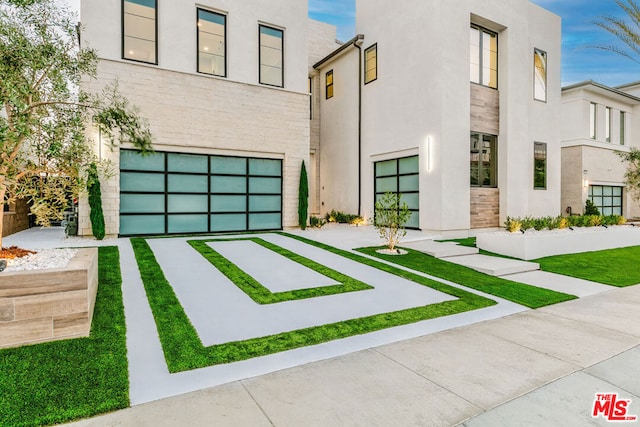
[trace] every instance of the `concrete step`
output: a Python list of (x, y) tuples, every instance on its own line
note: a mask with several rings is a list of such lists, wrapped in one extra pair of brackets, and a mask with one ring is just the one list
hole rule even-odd
[(404, 247), (425, 253), (436, 258), (444, 258), (461, 256), (477, 254), (479, 251), (477, 248), (461, 246), (453, 242), (436, 242), (432, 240), (417, 240), (399, 244)]
[(446, 258), (445, 260), (456, 264), (465, 266), (486, 274), (494, 276), (503, 276), (513, 274), (539, 270), (539, 264), (531, 262), (510, 259), (498, 257), (477, 254), (475, 255), (459, 256)]

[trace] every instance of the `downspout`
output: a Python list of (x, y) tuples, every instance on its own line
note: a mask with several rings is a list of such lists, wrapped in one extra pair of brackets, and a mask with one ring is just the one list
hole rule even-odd
[(358, 213), (357, 211), (358, 216), (362, 216), (362, 85), (363, 70), (362, 59), (362, 39), (358, 39), (354, 42), (354, 46), (358, 49), (358, 66), (359, 76), (358, 83), (359, 85), (358, 90)]

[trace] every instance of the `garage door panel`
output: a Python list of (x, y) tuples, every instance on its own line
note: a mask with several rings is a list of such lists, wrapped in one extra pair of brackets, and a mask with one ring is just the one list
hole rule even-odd
[(167, 154), (167, 168), (169, 172), (203, 173), (208, 173), (208, 160), (207, 156), (186, 154)]
[(200, 215), (168, 215), (168, 233), (199, 233), (208, 232), (208, 214), (204, 214)]
[(208, 185), (208, 179), (206, 175), (180, 175), (168, 174), (168, 192), (187, 193), (208, 193), (209, 190)]
[(270, 230), (277, 229), (281, 228), (281, 214), (249, 214), (249, 230)]
[(242, 214), (219, 214), (211, 215), (210, 218), (211, 223), (210, 227), (212, 232), (235, 231), (243, 231), (247, 229), (247, 217), (244, 213)]
[(165, 192), (165, 184), (164, 175), (155, 173), (122, 172), (121, 171), (120, 181), (121, 191), (140, 192)]
[(158, 194), (122, 194), (120, 208), (121, 213), (165, 213), (165, 199), (164, 195)]
[(165, 215), (120, 215), (120, 234), (125, 235), (148, 234), (165, 234)]
[(247, 178), (243, 176), (242, 177), (230, 176), (212, 176), (211, 179), (211, 190), (213, 193), (234, 194), (246, 194), (247, 190)]
[(170, 194), (168, 197), (168, 207), (167, 211), (170, 213), (178, 213), (182, 212), (187, 213), (208, 213), (208, 195), (194, 195)]
[(165, 157), (163, 153), (149, 153), (145, 155), (140, 154), (140, 152), (128, 150), (121, 150), (120, 155), (120, 170), (154, 171), (164, 172), (165, 168)]
[(247, 159), (245, 158), (232, 157), (212, 156), (210, 160), (211, 166), (211, 173), (214, 174), (245, 175), (247, 174)]
[(211, 212), (219, 212), (223, 213), (236, 212), (243, 212), (243, 213), (247, 211), (247, 199), (246, 195), (212, 195), (211, 198)]
[(282, 189), (281, 178), (249, 178), (249, 194), (280, 194)]

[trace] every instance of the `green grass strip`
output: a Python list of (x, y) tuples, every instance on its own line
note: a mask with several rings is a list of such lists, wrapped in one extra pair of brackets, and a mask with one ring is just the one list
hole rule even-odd
[(377, 247), (356, 249), (360, 252), (437, 277), (523, 305), (530, 308), (538, 308), (578, 298), (576, 296), (512, 281), (478, 272), (470, 268), (435, 258), (424, 253), (405, 248), (409, 254), (401, 256), (392, 256), (376, 253)]
[(540, 264), (542, 270), (619, 287), (625, 287), (640, 284), (640, 270), (636, 262), (640, 257), (640, 246), (591, 252), (553, 256), (534, 260)]
[(149, 302), (154, 316), (168, 369), (172, 373), (225, 363), (229, 363), (357, 335), (434, 318), (450, 315), (494, 305), (495, 301), (477, 295), (394, 267), (327, 246), (332, 252), (369, 265), (459, 298), (459, 299), (389, 313), (385, 313), (302, 329), (268, 336), (204, 347), (163, 272), (147, 242), (141, 238), (133, 238), (131, 241)]
[(91, 334), (87, 337), (0, 350), (0, 426), (34, 426), (60, 423), (128, 407), (129, 403), (128, 365), (126, 355), (125, 319), (122, 299), (119, 254), (117, 247), (100, 247), (99, 252), (99, 283)]
[(373, 287), (288, 250), (259, 238), (232, 239), (234, 240), (251, 241), (304, 266), (341, 284), (335, 285), (273, 293), (210, 246), (206, 242), (230, 241), (226, 239), (196, 240), (187, 241), (191, 246), (258, 304), (272, 304), (287, 301), (304, 299), (372, 289)]

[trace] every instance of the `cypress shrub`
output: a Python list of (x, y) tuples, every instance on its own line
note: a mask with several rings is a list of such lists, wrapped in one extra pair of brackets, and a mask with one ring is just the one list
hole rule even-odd
[(92, 233), (97, 240), (102, 240), (105, 236), (105, 224), (102, 206), (101, 195), (101, 188), (96, 164), (92, 163), (89, 168), (87, 186), (89, 196), (90, 218), (92, 229)]
[(308, 209), (308, 198), (309, 194), (307, 173), (304, 161), (303, 161), (300, 175), (299, 190), (298, 220), (300, 228), (305, 231), (307, 225)]

